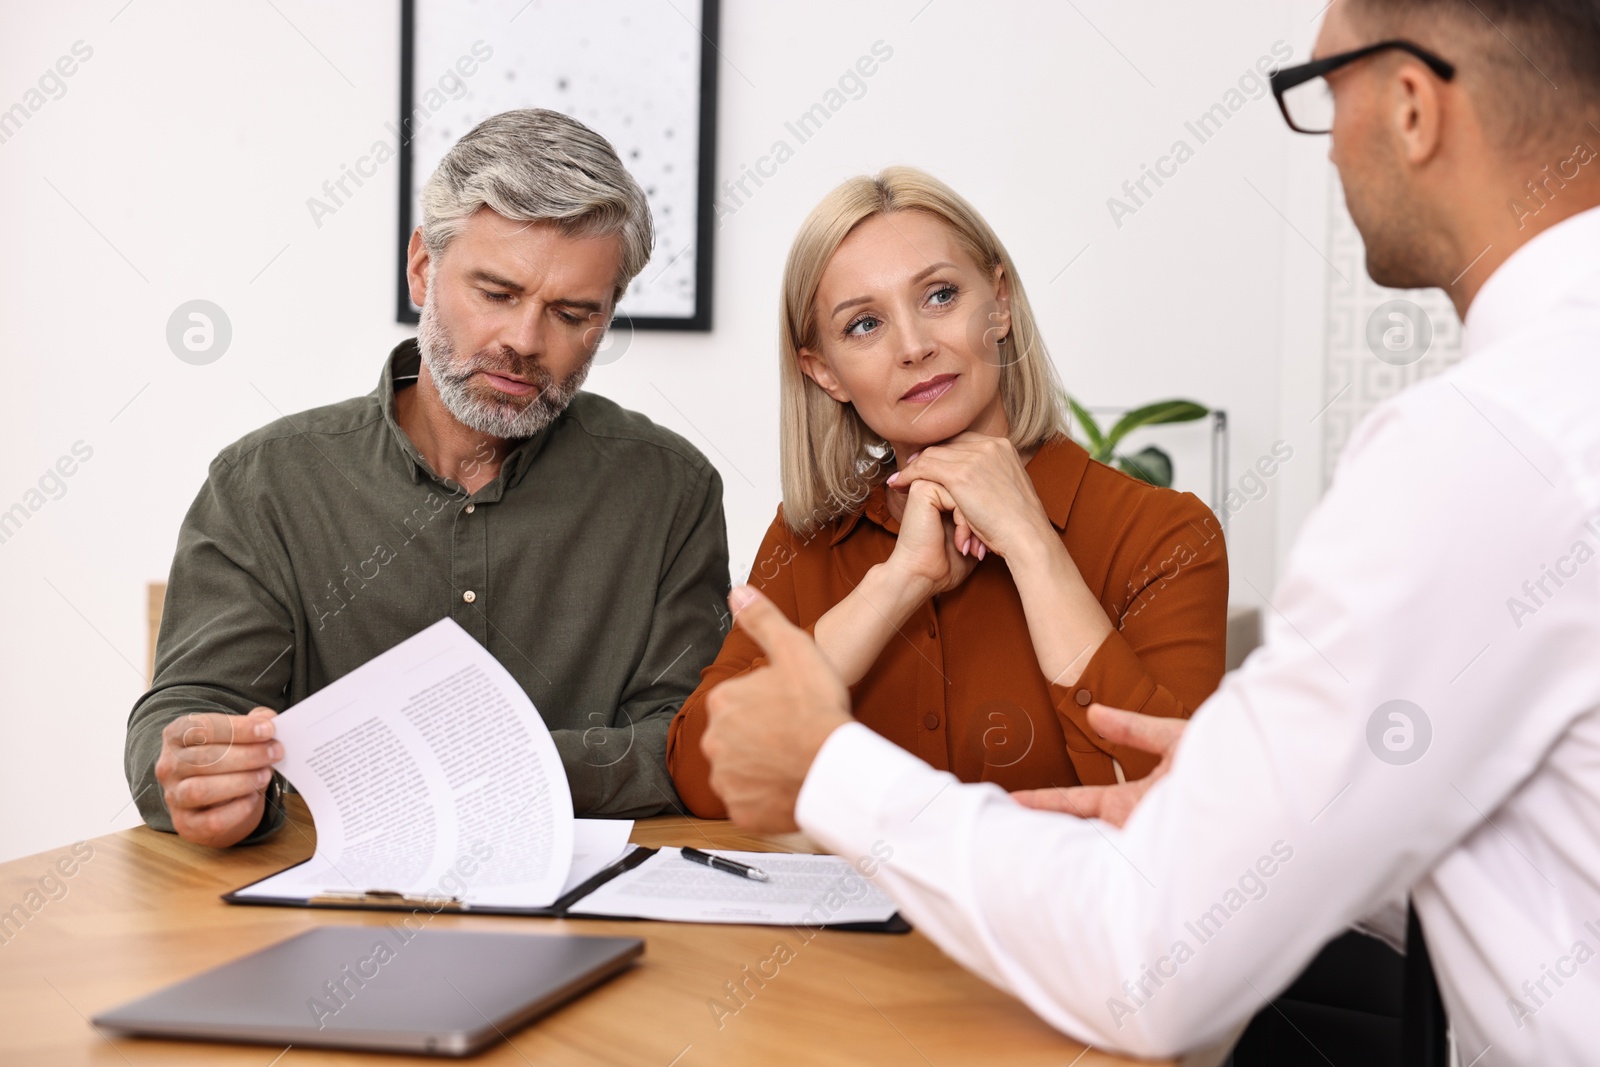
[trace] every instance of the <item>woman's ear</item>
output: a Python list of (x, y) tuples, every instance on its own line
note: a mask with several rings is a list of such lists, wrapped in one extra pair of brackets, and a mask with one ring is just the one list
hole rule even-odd
[(992, 276), (995, 289), (995, 302), (997, 307), (992, 317), (996, 331), (996, 338), (1008, 338), (1011, 330), (1011, 319), (1009, 299), (1009, 281), (1003, 264), (996, 264)]
[(804, 374), (819, 386), (832, 398), (841, 403), (850, 403), (851, 399), (823, 358), (817, 355), (807, 348), (801, 347), (797, 352), (800, 368)]

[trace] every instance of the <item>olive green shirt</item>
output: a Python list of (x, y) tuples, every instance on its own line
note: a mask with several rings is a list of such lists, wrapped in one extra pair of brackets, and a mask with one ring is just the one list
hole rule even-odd
[[(434, 472), (397, 423), (395, 393), (414, 382), (421, 361), (414, 340), (395, 347), (373, 393), (274, 421), (221, 451), (181, 527), (158, 638), (154, 680), (131, 712), (125, 752), (126, 774), (144, 820), (157, 829), (173, 829), (154, 770), (166, 724), (188, 711), (244, 713), (260, 704), (281, 711), (445, 616), (452, 618), (499, 660), (523, 688), (549, 726), (566, 769), (576, 815), (647, 816), (679, 805), (663, 761), (669, 722), (719, 648), (726, 629), (729, 576), (721, 481), (716, 469), (687, 441), (602, 397), (581, 391), (547, 430), (513, 445), (495, 478), (473, 494)], [(272, 803), (252, 839), (282, 824), (281, 805)]]

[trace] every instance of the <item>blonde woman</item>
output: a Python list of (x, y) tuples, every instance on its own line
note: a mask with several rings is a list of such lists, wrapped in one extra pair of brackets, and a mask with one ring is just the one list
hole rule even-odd
[[(1162, 716), (1187, 717), (1219, 684), (1223, 671), (1228, 562), (1214, 515), (1194, 496), (1147, 485), (1097, 462), (1068, 438), (1058, 382), (1012, 260), (984, 220), (954, 191), (920, 170), (898, 167), (848, 181), (829, 194), (802, 225), (786, 264), (780, 332), (783, 503), (760, 548), (748, 579), (812, 636), (851, 689), (857, 719), (938, 768), (1012, 789), (1104, 784), (1148, 774), (1155, 758), (1097, 736), (1086, 720), (1090, 701)], [(704, 697), (714, 685), (760, 662), (758, 646), (736, 626), (671, 724), (667, 764), (682, 800), (699, 817), (726, 817), (698, 743), (705, 727)]]

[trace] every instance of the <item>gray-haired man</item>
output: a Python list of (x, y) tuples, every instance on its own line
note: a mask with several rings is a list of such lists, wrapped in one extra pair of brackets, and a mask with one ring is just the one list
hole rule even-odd
[(392, 350), (373, 393), (274, 421), (221, 451), (182, 526), (158, 642), (154, 684), (132, 709), (126, 746), (126, 773), (146, 822), (200, 843), (223, 846), (269, 833), (283, 821), (270, 765), (282, 752), (272, 737), (272, 716), (444, 616), (452, 617), (502, 662), (539, 708), (563, 757), (577, 815), (649, 815), (676, 804), (663, 759), (668, 722), (720, 645), (728, 572), (720, 477), (683, 438), (580, 388), (620, 295), (649, 259), (653, 237), (647, 200), (603, 137), (559, 113), (527, 108), (488, 118), (453, 147), (422, 190), (423, 222), (410, 241), (408, 269), (411, 296), (422, 308), (419, 337)]

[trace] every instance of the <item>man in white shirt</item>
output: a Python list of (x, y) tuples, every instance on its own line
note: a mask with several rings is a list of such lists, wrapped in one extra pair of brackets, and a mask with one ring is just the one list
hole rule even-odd
[(1057, 1028), (1099, 1046), (1156, 1056), (1202, 1046), (1228, 1035), (1278, 993), (1332, 936), (1362, 920), (1399, 942), (1409, 895), (1429, 948), (1464, 1065), (1600, 1063), (1600, 342), (1600, 5), (1593, 0), (1347, 0), (1329, 10), (1310, 65), (1275, 79), (1291, 126), (1317, 133), (1319, 90), (1333, 152), (1375, 281), (1395, 287), (1444, 286), (1465, 320), (1465, 359), (1379, 408), (1353, 434), (1330, 490), (1305, 526), (1274, 597), (1264, 644), (1183, 727), (1096, 708), (1099, 728), (1171, 757), (1146, 783), (1014, 798), (990, 785), (962, 785), (849, 719), (847, 694), (813, 644), (752, 590), (735, 590), (737, 617), (769, 651), (769, 663), (710, 694), (712, 783), (742, 826), (802, 830), (843, 856), (893, 852), (876, 877), (920, 929), (966, 966), (1020, 998)]

